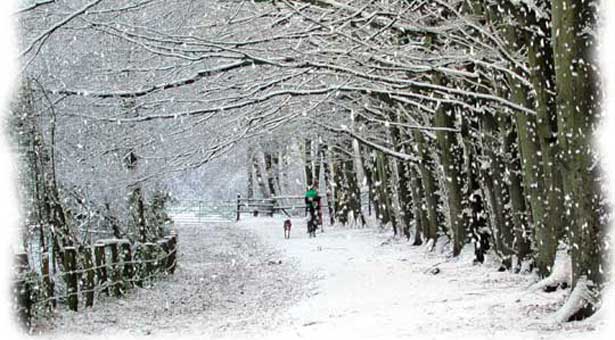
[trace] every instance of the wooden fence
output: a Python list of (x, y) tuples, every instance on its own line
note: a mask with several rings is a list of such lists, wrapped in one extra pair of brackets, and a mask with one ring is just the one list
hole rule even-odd
[(168, 236), (155, 242), (131, 244), (128, 239), (117, 239), (99, 240), (93, 245), (79, 248), (73, 247), (64, 247), (62, 269), (53, 276), (49, 274), (49, 254), (42, 253), (43, 271), (42, 276), (34, 272), (28, 262), (28, 257), (26, 253), (17, 254), (14, 270), (16, 278), (13, 282), (13, 308), (20, 322), (26, 329), (30, 328), (33, 314), (36, 308), (49, 309), (55, 308), (58, 302), (65, 303), (72, 311), (77, 311), (80, 307), (92, 307), (100, 293), (109, 296), (121, 297), (134, 285), (141, 287), (160, 275), (174, 274), (176, 267), (176, 256), (178, 245), (177, 233), (173, 232)]
[[(278, 196), (270, 198), (242, 198), (240, 194), (238, 194), (235, 202), (236, 206), (235, 210), (236, 214), (236, 221), (239, 221), (242, 213), (248, 213), (254, 216), (260, 215), (271, 216), (277, 213), (287, 215), (285, 216), (297, 215), (303, 213), (306, 207), (304, 199), (304, 196)], [(371, 216), (372, 208), (367, 192), (361, 193), (361, 207), (366, 210), (367, 214)], [(327, 209), (332, 202), (327, 202), (327, 204), (321, 204), (323, 214), (327, 212), (332, 212), (332, 210)], [(323, 197), (321, 202), (325, 202), (325, 198)]]
[(243, 198), (238, 193), (236, 201), (236, 220), (239, 221), (242, 213), (248, 213), (254, 216), (260, 215), (271, 216), (277, 213), (281, 213), (289, 216), (298, 212), (303, 212), (306, 207), (303, 196), (281, 196), (269, 198), (261, 198), (257, 199), (253, 198)]

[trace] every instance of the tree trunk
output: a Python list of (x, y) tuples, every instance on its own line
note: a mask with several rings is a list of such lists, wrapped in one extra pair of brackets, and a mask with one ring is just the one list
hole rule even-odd
[(273, 180), (273, 185), (275, 189), (276, 194), (278, 195), (282, 195), (283, 193), (280, 179), (281, 175), (280, 160), (280, 153), (278, 152), (273, 152), (271, 155), (272, 164)]
[(494, 242), (495, 250), (507, 263), (510, 263), (510, 255), (512, 255), (512, 222), (506, 208), (508, 193), (503, 181), (504, 175), (504, 167), (502, 159), (502, 153), (500, 150), (500, 141), (498, 137), (496, 118), (489, 114), (482, 114), (481, 144), (483, 152), (489, 164), (482, 172), (482, 182), (487, 198), (487, 204), (491, 221), (491, 231)]
[(347, 224), (352, 221), (348, 218), (351, 214), (354, 218), (355, 222), (360, 220), (361, 224), (364, 225), (365, 221), (360, 209), (360, 193), (354, 169), (354, 165), (352, 153), (342, 154), (340, 150), (347, 150), (350, 148), (342, 149), (336, 146), (337, 151), (335, 153), (336, 160), (333, 164), (333, 174), (335, 185), (335, 212), (336, 220), (342, 224)]
[(253, 156), (253, 152), (252, 148), (248, 148), (248, 160), (247, 165), (248, 163), (247, 170), (248, 179), (247, 188), (247, 198), (250, 199), (254, 198), (254, 175)]
[(260, 190), (261, 194), (261, 197), (265, 198), (269, 197), (265, 182), (263, 178), (260, 166), (260, 162), (258, 160), (258, 151), (253, 154), (252, 162), (252, 166), (254, 170), (256, 177), (256, 181)]
[(328, 210), (330, 221), (330, 225), (333, 225), (335, 222), (334, 203), (333, 198), (333, 179), (331, 175), (331, 171), (327, 155), (328, 148), (326, 144), (322, 144), (320, 148), (320, 154), (323, 170), (323, 176), (325, 184), (325, 188), (327, 203)]
[(321, 152), (322, 145), (319, 139), (316, 144), (316, 151), (314, 154), (314, 162), (313, 160), (314, 168), (314, 175), (313, 179), (316, 181), (320, 181), (321, 165), (321, 161), (319, 160), (319, 156)]
[[(521, 162), (524, 184), (524, 189), (530, 208), (532, 220), (534, 247), (534, 256), (535, 264), (538, 269), (538, 273), (541, 277), (545, 277), (549, 274), (555, 258), (555, 248), (553, 245), (556, 241), (555, 234), (545, 224), (545, 218), (546, 210), (545, 201), (547, 198), (544, 182), (543, 170), (541, 162), (538, 158), (541, 152), (536, 131), (536, 118), (525, 113), (519, 113), (515, 115), (516, 127), (521, 158)], [(512, 86), (511, 90), (517, 103), (525, 103), (526, 99), (526, 94), (519, 86)]]
[(375, 173), (377, 178), (376, 189), (376, 199), (380, 214), (379, 216), (383, 224), (391, 223), (395, 235), (398, 235), (398, 227), (396, 218), (393, 210), (394, 208), (392, 204), (392, 195), (389, 184), (391, 175), (389, 160), (386, 158), (382, 152), (376, 152), (376, 162)]
[(277, 195), (275, 183), (273, 164), (272, 158), (272, 154), (268, 152), (264, 153), (265, 166), (265, 170), (267, 178), (267, 183), (270, 195), (273, 197)]
[(304, 160), (305, 178), (306, 180), (305, 185), (308, 187), (312, 185), (314, 177), (313, 176), (312, 153), (312, 143), (310, 139), (306, 138), (304, 141)]
[(345, 179), (347, 191), (347, 199), (348, 213), (352, 213), (352, 215), (356, 224), (360, 223), (360, 226), (365, 226), (366, 222), (361, 210), (361, 200), (360, 191), (354, 165), (354, 161), (352, 158), (344, 162), (345, 166)]
[[(462, 204), (461, 181), (461, 162), (463, 149), (458, 144), (456, 133), (448, 131), (437, 131), (436, 134), (441, 153), (440, 159), (443, 167), (445, 183), (447, 187), (447, 195), (449, 211), (450, 227), (452, 236), (453, 252), (453, 256), (458, 256), (465, 242), (467, 232), (464, 224), (462, 213), (463, 208)], [(439, 127), (454, 128), (454, 113), (453, 109), (450, 105), (442, 104), (436, 112), (435, 121), (435, 125)]]
[(464, 213), (464, 220), (468, 227), (469, 235), (471, 235), (472, 240), (475, 250), (475, 261), (482, 263), (484, 260), (484, 255), (488, 248), (488, 234), (483, 231), (486, 225), (486, 213), (483, 202), (482, 194), (479, 182), (479, 163), (477, 156), (479, 152), (478, 147), (478, 139), (470, 130), (478, 130), (478, 126), (475, 117), (469, 116), (467, 117), (462, 117), (461, 128), (462, 143), (465, 157), (463, 165), (464, 173), (466, 178), (464, 190), (465, 204), (468, 208)]
[[(339, 159), (335, 159), (331, 164), (333, 175), (334, 199), (335, 220), (339, 223), (344, 225), (348, 223), (347, 216), (344, 209), (344, 196), (343, 177), (343, 173), (341, 163)], [(337, 158), (335, 152), (333, 152), (333, 157)]]
[[(584, 277), (599, 290), (604, 282), (604, 262), (607, 255), (604, 240), (606, 235), (607, 219), (600, 216), (607, 211), (603, 205), (604, 195), (600, 188), (598, 169), (595, 163), (595, 152), (592, 142), (601, 107), (601, 92), (599, 88), (600, 79), (597, 73), (597, 63), (594, 55), (595, 39), (591, 32), (596, 29), (596, 21), (598, 5), (595, 1), (575, 2), (573, 6), (568, 2), (561, 0), (553, 0), (552, 5), (552, 35), (554, 39), (554, 55), (557, 90), (558, 140), (561, 150), (560, 154), (563, 167), (567, 209), (573, 213), (574, 219), (569, 228), (574, 286)], [(582, 317), (593, 313), (593, 307), (587, 304), (578, 312), (577, 317)]]
[(379, 211), (378, 205), (376, 201), (376, 190), (374, 182), (374, 176), (375, 160), (373, 156), (373, 151), (362, 148), (363, 152), (362, 153), (363, 162), (362, 160), (363, 171), (368, 189), (368, 199), (370, 203), (370, 216), (371, 214), (371, 209), (373, 206), (375, 216), (379, 216)]
[[(399, 185), (398, 189), (399, 193), (400, 209), (400, 214), (403, 220), (403, 234), (408, 239), (411, 237), (410, 228), (412, 221), (416, 218), (413, 212), (414, 205), (413, 196), (410, 189), (411, 185), (410, 171), (411, 163), (399, 160), (394, 160), (397, 166), (399, 178)], [(401, 152), (405, 152), (404, 148), (397, 150)]]
[[(535, 92), (536, 130), (541, 152), (538, 156), (542, 164), (544, 180), (544, 189), (546, 196), (544, 224), (545, 234), (542, 247), (548, 259), (555, 256), (559, 240), (563, 230), (563, 193), (561, 173), (556, 165), (556, 142), (557, 130), (555, 98), (554, 99), (555, 81), (553, 62), (553, 51), (550, 43), (551, 37), (549, 29), (550, 19), (545, 17), (538, 18), (533, 11), (524, 16), (527, 27), (536, 27), (526, 31), (527, 36), (528, 60), (530, 71), (530, 77)], [(546, 42), (540, 45), (541, 41)]]
[[(412, 199), (412, 195), (410, 191), (410, 164), (411, 163), (396, 159), (390, 160), (396, 164), (399, 183), (395, 187), (397, 188), (399, 203), (400, 216), (403, 222), (403, 234), (408, 240), (410, 237), (410, 227), (413, 217), (412, 208), (413, 204)], [(405, 153), (406, 151), (402, 141), (402, 130), (393, 124), (390, 129), (390, 133), (394, 148), (395, 151)], [(399, 115), (395, 116), (390, 109), (389, 112), (389, 120), (394, 121), (400, 121)]]
[(413, 245), (417, 246), (423, 244), (423, 236), (428, 225), (428, 221), (426, 216), (426, 212), (423, 207), (425, 206), (424, 201), (424, 195), (423, 186), (417, 170), (415, 166), (411, 166), (409, 170), (411, 171), (411, 187), (412, 197), (414, 208), (414, 214), (415, 232)]
[[(516, 143), (517, 137), (513, 126), (510, 117), (505, 117), (500, 120), (500, 134), (503, 141), (504, 148), (503, 152), (505, 156), (504, 161), (506, 168), (506, 174), (505, 178), (508, 185), (509, 196), (511, 208), (511, 219), (513, 227), (512, 236), (512, 246), (517, 257), (521, 261), (526, 260), (531, 253), (530, 244), (530, 232), (528, 228), (527, 210), (523, 193), (520, 162), (518, 148)], [(513, 269), (517, 271), (521, 268), (518, 267)]]
[(424, 236), (426, 241), (431, 240), (435, 243), (438, 237), (437, 205), (438, 199), (436, 195), (437, 188), (434, 176), (434, 169), (432, 163), (432, 159), (422, 133), (418, 130), (414, 130), (413, 135), (417, 150), (416, 154), (420, 157), (418, 164), (419, 169), (423, 186), (423, 191), (425, 199), (425, 203), (427, 214), (427, 225), (424, 226)]

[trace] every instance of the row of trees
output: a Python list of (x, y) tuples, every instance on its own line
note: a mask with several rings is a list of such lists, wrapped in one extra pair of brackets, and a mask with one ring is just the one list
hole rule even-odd
[[(559, 244), (564, 244), (572, 259), (572, 285), (579, 290), (600, 291), (605, 281), (608, 213), (602, 186), (599, 162), (592, 140), (601, 114), (601, 83), (594, 51), (596, 46), (598, 5), (587, 1), (568, 6), (562, 1), (522, 2), (515, 4), (507, 1), (419, 2), (381, 2), (368, 7), (359, 2), (310, 1), (309, 7), (287, 1), (286, 6), (337, 34), (326, 42), (327, 46), (316, 51), (319, 57), (306, 62), (322, 70), (333, 71), (386, 88), (348, 88), (333, 101), (348, 123), (338, 128), (333, 124), (310, 120), (312, 128), (322, 132), (332, 148), (324, 167), (332, 160), (333, 176), (327, 182), (327, 191), (334, 191), (337, 215), (360, 214), (360, 194), (356, 175), (361, 167), (380, 222), (391, 224), (395, 233), (403, 233), (417, 245), (426, 241), (432, 245), (441, 237), (450, 238), (454, 257), (469, 242), (475, 243), (477, 260), (482, 262), (486, 244), (490, 242), (505, 266), (519, 272), (522, 262), (530, 260), (540, 277), (551, 275)], [(581, 308), (569, 310), (559, 316), (564, 319), (581, 317), (592, 313), (597, 302), (589, 298)], [(369, 42), (377, 33), (385, 38), (373, 44)], [(353, 140), (361, 144), (358, 153), (352, 144)], [(382, 57), (371, 51), (377, 48), (386, 56)], [(311, 149), (309, 139), (304, 149)]]
[[(170, 220), (165, 210), (171, 196), (161, 189), (149, 191), (146, 196), (138, 185), (131, 187), (126, 198), (125, 216), (111, 207), (111, 203), (107, 200), (100, 202), (92, 201), (76, 184), (57, 178), (58, 149), (56, 143), (55, 111), (53, 107), (36, 99), (33, 95), (33, 88), (37, 82), (30, 79), (24, 79), (18, 91), (6, 123), (18, 158), (20, 199), (24, 213), (22, 242), (27, 250), (33, 233), (37, 233), (43, 252), (47, 252), (46, 240), (51, 240), (54, 248), (59, 253), (62, 246), (76, 246), (95, 241), (92, 232), (104, 232), (116, 238), (128, 237), (143, 242), (159, 239), (161, 235), (161, 225)], [(138, 165), (134, 161), (124, 169), (129, 172)], [(123, 217), (130, 223), (122, 223), (119, 217)], [(123, 228), (120, 224), (127, 224)]]
[[(34, 95), (40, 99), (47, 95), (56, 113), (57, 147), (65, 153), (58, 161), (59, 178), (77, 180), (92, 200), (101, 200), (96, 191), (111, 179), (116, 187), (128, 188), (137, 183), (146, 187), (167, 176), (203, 166), (234, 148), (246, 148), (251, 187), (264, 196), (285, 192), (284, 170), (299, 166), (285, 158), (292, 143), (305, 153), (304, 178), (322, 178), (323, 191), (334, 196), (335, 216), (340, 222), (360, 218), (360, 188), (366, 186), (380, 220), (416, 243), (434, 244), (440, 238), (450, 239), (454, 257), (468, 244), (475, 243), (479, 262), (488, 241), (507, 267), (517, 271), (522, 261), (531, 261), (541, 278), (551, 274), (558, 245), (566, 246), (572, 259), (572, 285), (576, 290), (601, 292), (608, 271), (606, 266), (608, 206), (603, 193), (600, 163), (591, 140), (601, 115), (602, 89), (598, 65), (593, 53), (597, 45), (598, 1), (570, 2), (562, 0), (512, 1), (504, 0), (366, 1), (353, 0), (211, 1), (205, 2), (113, 0), (73, 2), (53, 1), (22, 12), (24, 68), (42, 83)], [(562, 315), (563, 319), (590, 315), (597, 303), (584, 294), (583, 308), (572, 308)], [(118, 164), (130, 154), (142, 164), (136, 172), (125, 172)], [(115, 190), (106, 190), (106, 196), (114, 198)], [(76, 168), (71, 159), (81, 160)]]
[[(168, 193), (158, 190), (145, 195), (139, 186), (130, 187), (130, 194), (125, 201), (111, 203), (107, 201), (93, 201), (77, 186), (67, 180), (62, 180), (57, 174), (57, 158), (59, 153), (56, 144), (56, 112), (46, 97), (36, 99), (33, 88), (41, 85), (34, 79), (23, 79), (9, 112), (6, 123), (17, 158), (20, 201), (23, 214), (20, 227), (21, 245), (14, 248), (26, 254), (26, 269), (17, 280), (24, 284), (14, 293), (18, 300), (26, 295), (26, 307), (36, 318), (47, 315), (49, 306), (55, 306), (59, 296), (63, 296), (64, 285), (58, 284), (61, 279), (68, 285), (77, 285), (76, 275), (66, 275), (72, 270), (86, 270), (94, 265), (91, 250), (97, 241), (111, 238), (128, 240), (135, 245), (158, 241), (166, 235), (165, 224), (171, 221), (166, 211), (169, 199)], [(94, 281), (94, 270), (88, 272), (88, 283), (79, 281), (83, 291), (87, 290)], [(144, 250), (141, 245), (134, 254), (142, 259)], [(145, 269), (139, 266), (138, 275), (142, 275)], [(32, 327), (35, 323), (30, 323), (28, 314), (27, 326)], [(103, 283), (107, 279), (101, 276), (97, 279)], [(122, 217), (122, 209), (127, 215)], [(74, 249), (78, 249), (76, 259)], [(72, 296), (66, 301), (74, 301)], [(71, 307), (76, 309), (76, 302)]]

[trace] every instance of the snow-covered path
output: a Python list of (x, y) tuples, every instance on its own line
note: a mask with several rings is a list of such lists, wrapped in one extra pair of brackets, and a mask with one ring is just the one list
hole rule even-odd
[(118, 338), (146, 335), (161, 336), (165, 338), (177, 335), (188, 336), (205, 336), (215, 338), (222, 336), (263, 333), (274, 328), (280, 310), (285, 310), (302, 298), (306, 280), (280, 258), (279, 253), (264, 244), (255, 232), (239, 228), (231, 223), (213, 223), (197, 225), (177, 225), (179, 240), (178, 266), (175, 274), (157, 281), (153, 287), (143, 289), (133, 288), (127, 296), (121, 299), (101, 297), (92, 309), (84, 309), (76, 313), (65, 310), (61, 312), (51, 329), (43, 332), (55, 337), (81, 338), (80, 334), (111, 336)]
[[(303, 219), (294, 220), (293, 237), (289, 240), (282, 239), (281, 220), (249, 219), (240, 223), (243, 228), (256, 231), (277, 249), (281, 249), (288, 256), (299, 261), (298, 270), (315, 274), (319, 277), (309, 297), (288, 310), (285, 326), (276, 330), (274, 338), (287, 339), (301, 338), (312, 339), (324, 338), (341, 339), (441, 338), (445, 339), (558, 338), (565, 339), (595, 337), (597, 332), (586, 333), (596, 328), (592, 322), (579, 322), (562, 325), (551, 322), (549, 318), (563, 301), (565, 291), (528, 293), (524, 290), (533, 282), (530, 276), (496, 271), (495, 263), (478, 266), (472, 266), (472, 250), (468, 249), (458, 258), (448, 262), (444, 256), (425, 252), (424, 248), (411, 246), (404, 240), (391, 239), (392, 233), (366, 229), (328, 229), (313, 240), (307, 237)], [(440, 271), (437, 275), (429, 273), (435, 264)]]
[[(75, 313), (64, 311), (50, 332), (54, 337), (77, 333), (121, 337), (140, 335), (191, 338), (345, 339), (390, 339), (394, 338), (445, 339), (595, 338), (603, 322), (579, 322), (560, 325), (549, 321), (549, 316), (562, 304), (565, 291), (528, 293), (524, 289), (532, 283), (531, 276), (497, 272), (493, 265), (471, 266), (472, 254), (466, 253), (451, 261), (441, 255), (425, 252), (424, 248), (410, 246), (407, 241), (391, 239), (391, 233), (370, 229), (349, 229), (329, 228), (314, 239), (307, 238), (303, 219), (295, 219), (290, 241), (282, 238), (282, 218), (246, 218), (237, 224), (178, 225), (180, 248), (178, 269), (175, 275), (162, 280), (150, 289), (135, 289), (126, 298), (101, 301), (93, 309)], [(429, 272), (436, 266), (440, 272), (435, 275)]]

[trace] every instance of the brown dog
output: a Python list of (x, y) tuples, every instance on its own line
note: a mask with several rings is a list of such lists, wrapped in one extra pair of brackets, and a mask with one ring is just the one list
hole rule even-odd
[(292, 225), (290, 219), (288, 219), (284, 221), (284, 226), (283, 224), (284, 232), (284, 237), (285, 239), (289, 239), (290, 237), (290, 233)]

